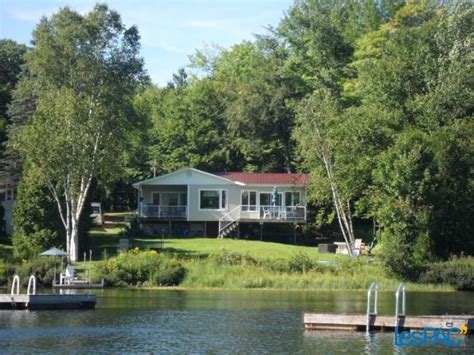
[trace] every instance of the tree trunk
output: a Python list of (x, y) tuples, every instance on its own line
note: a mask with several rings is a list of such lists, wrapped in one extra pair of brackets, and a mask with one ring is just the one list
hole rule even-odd
[(79, 243), (78, 239), (79, 233), (79, 226), (78, 221), (75, 221), (73, 217), (72, 224), (72, 228), (70, 238), (70, 249), (69, 253), (71, 262), (76, 262), (78, 258), (79, 252)]
[(284, 145), (284, 149), (285, 167), (287, 173), (292, 173), (291, 160), (289, 145), (289, 142), (285, 142)]

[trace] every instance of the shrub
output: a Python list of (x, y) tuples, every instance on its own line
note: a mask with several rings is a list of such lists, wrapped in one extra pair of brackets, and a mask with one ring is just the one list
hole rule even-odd
[(424, 239), (420, 237), (417, 241), (412, 241), (405, 237), (401, 237), (398, 235), (393, 235), (386, 231), (383, 236), (380, 250), (381, 254), (381, 258), (384, 268), (390, 275), (401, 278), (408, 281), (417, 281), (425, 269), (425, 264), (429, 258), (424, 250), (426, 249)]
[(180, 284), (184, 278), (186, 274), (186, 270), (180, 263), (173, 261), (169, 263), (162, 263), (159, 269), (154, 272), (152, 276), (152, 279), (155, 285), (164, 286), (171, 286)]
[(293, 272), (297, 272), (304, 273), (316, 267), (316, 262), (312, 261), (308, 254), (304, 253), (297, 253), (291, 257), (288, 263), (288, 265), (289, 271)]
[(458, 290), (474, 291), (474, 258), (469, 257), (454, 259), (448, 261), (435, 263), (430, 264), (425, 272), (420, 276), (420, 282), (425, 283), (435, 283), (433, 284), (442, 283), (449, 284)]
[[(14, 275), (17, 274), (23, 287), (27, 286), (29, 278), (33, 274), (36, 278), (37, 287), (48, 287), (52, 286), (55, 272), (59, 275), (61, 267), (60, 263), (61, 263), (60, 259), (56, 257), (39, 257), (30, 261), (24, 261), (20, 264), (12, 265), (14, 264), (5, 264), (5, 271), (6, 283), (12, 280)], [(0, 275), (1, 277), (1, 270)]]
[(7, 271), (7, 266), (4, 261), (0, 260), (0, 285), (4, 285), (8, 282)]
[(163, 254), (159, 254), (154, 251), (141, 252), (135, 249), (125, 253), (121, 254), (115, 257), (99, 263), (95, 266), (94, 273), (94, 278), (99, 279), (103, 278), (106, 285), (123, 287), (126, 286), (136, 286), (146, 284), (153, 286), (167, 286), (178, 285), (182, 281), (186, 274), (186, 269), (178, 261), (174, 260)]
[(290, 272), (288, 263), (289, 264), (288, 260), (280, 258), (276, 259), (269, 259), (261, 261), (260, 265), (267, 268), (272, 271), (275, 272)]
[(221, 265), (254, 265), (258, 264), (256, 259), (248, 255), (243, 255), (237, 252), (229, 252), (223, 248), (220, 253), (212, 256), (217, 263)]

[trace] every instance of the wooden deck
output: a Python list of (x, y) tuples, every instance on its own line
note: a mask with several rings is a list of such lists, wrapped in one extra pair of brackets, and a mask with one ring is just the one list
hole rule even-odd
[[(366, 331), (367, 315), (326, 314), (305, 313), (303, 317), (305, 330), (331, 330), (354, 331)], [(469, 332), (472, 333), (474, 329), (474, 316), (465, 315), (443, 315), (435, 316), (422, 315), (418, 316), (399, 316), (398, 327), (401, 329), (410, 330), (428, 328), (442, 329), (457, 328), (467, 325)], [(391, 331), (395, 330), (395, 316), (383, 315), (372, 315), (370, 319), (370, 330)]]
[(104, 280), (102, 279), (101, 283), (90, 283), (84, 280), (74, 280), (70, 283), (69, 284), (65, 283), (62, 284), (58, 283), (53, 283), (53, 288), (62, 289), (96, 289), (103, 288), (104, 286)]
[(61, 295), (49, 294), (51, 295), (30, 295), (20, 294), (18, 295), (2, 294), (0, 296), (0, 309), (28, 310), (43, 309), (94, 309), (96, 304), (96, 295), (81, 294)]

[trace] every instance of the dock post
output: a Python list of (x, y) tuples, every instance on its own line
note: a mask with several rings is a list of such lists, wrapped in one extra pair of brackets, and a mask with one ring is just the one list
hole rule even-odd
[[(366, 332), (368, 333), (370, 329), (370, 318), (372, 314), (375, 315), (376, 317), (377, 313), (378, 295), (378, 283), (374, 281), (370, 286), (368, 290), (367, 307), (367, 315)], [(373, 313), (371, 311), (371, 296), (373, 291), (374, 293), (374, 309)]]
[[(396, 303), (395, 308), (395, 322), (394, 327), (397, 328), (398, 326), (399, 320), (399, 316), (405, 316), (406, 314), (406, 291), (405, 286), (403, 282), (401, 282), (395, 293), (395, 299)], [(399, 313), (400, 293), (402, 293), (402, 312), (401, 314)]]
[(27, 295), (35, 295), (36, 293), (36, 279), (34, 275), (31, 275), (29, 279), (27, 293)]
[(11, 289), (11, 295), (19, 295), (20, 293), (20, 280), (18, 275), (14, 275), (14, 276)]

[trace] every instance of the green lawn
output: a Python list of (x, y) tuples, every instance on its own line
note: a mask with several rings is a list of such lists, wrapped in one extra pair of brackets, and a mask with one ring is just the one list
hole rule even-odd
[[(224, 250), (228, 252), (236, 252), (243, 255), (247, 255), (259, 259), (289, 259), (294, 255), (300, 253), (305, 253), (312, 256), (316, 256), (322, 260), (332, 260), (344, 257), (339, 255), (329, 254), (325, 254), (319, 255), (317, 247), (299, 246), (269, 242), (229, 239), (205, 238), (167, 238), (163, 239), (159, 238), (138, 237), (136, 238), (129, 238), (130, 242), (130, 247), (138, 247), (142, 249), (154, 248), (160, 246), (163, 240), (163, 246), (165, 251), (173, 252), (184, 255), (205, 257), (211, 255), (220, 253)], [(89, 245), (97, 259), (103, 256), (105, 249), (108, 256), (115, 254), (117, 250), (117, 246), (120, 238), (119, 234), (122, 229), (120, 227), (108, 228), (96, 227), (91, 230), (90, 235)]]
[[(305, 253), (312, 256), (318, 256), (318, 259), (331, 260), (340, 257), (333, 254), (326, 254), (318, 255), (318, 251), (317, 247), (298, 246), (271, 242), (228, 239), (204, 238), (182, 238), (178, 239), (164, 239), (164, 250), (197, 256), (207, 256), (220, 253), (224, 250), (228, 252), (236, 252), (243, 255), (247, 255), (259, 259), (288, 259), (294, 255), (300, 253)], [(145, 250), (150, 243), (159, 243), (162, 239), (136, 238), (133, 241), (133, 245)]]

